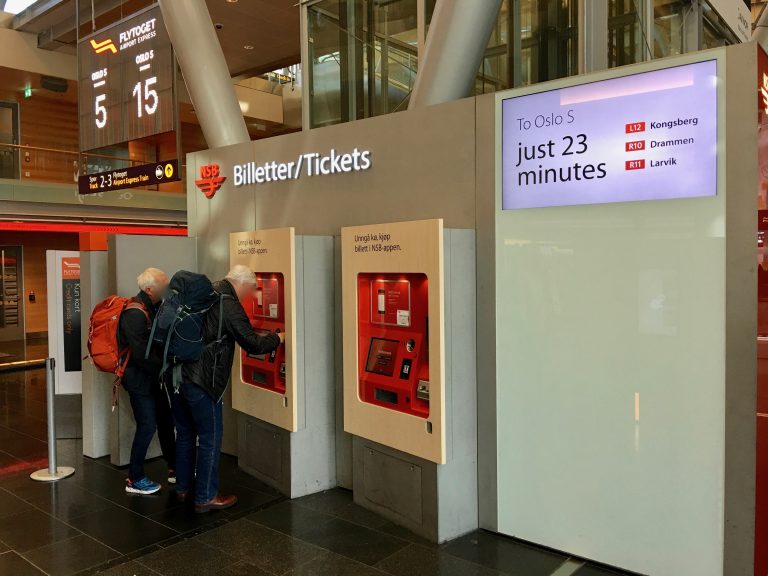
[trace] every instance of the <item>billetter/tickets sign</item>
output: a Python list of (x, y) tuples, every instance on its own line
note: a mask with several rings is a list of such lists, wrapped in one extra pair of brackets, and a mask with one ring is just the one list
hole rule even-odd
[(303, 176), (310, 177), (321, 175), (341, 174), (368, 170), (372, 166), (371, 151), (354, 148), (350, 153), (339, 153), (333, 148), (329, 154), (311, 153), (299, 154), (295, 161), (283, 162), (269, 161), (261, 163), (253, 162), (235, 165), (233, 169), (233, 181), (235, 187), (289, 180), (297, 180)]
[(619, 202), (712, 196), (717, 195), (717, 60), (701, 62), (501, 100), (502, 206), (505, 210)]

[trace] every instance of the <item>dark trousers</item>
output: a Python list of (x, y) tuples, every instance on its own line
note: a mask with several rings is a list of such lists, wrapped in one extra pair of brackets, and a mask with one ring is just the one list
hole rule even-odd
[(164, 385), (153, 385), (151, 394), (144, 394), (137, 392), (129, 392), (130, 399), (136, 423), (136, 430), (132, 446), (129, 470), (129, 478), (133, 481), (141, 480), (145, 476), (144, 465), (148, 448), (157, 430), (163, 456), (168, 465), (169, 469), (176, 470), (176, 443), (174, 429), (174, 425), (169, 396)]
[(177, 431), (177, 492), (187, 492), (195, 485), (195, 503), (206, 503), (218, 494), (219, 464), (223, 429), (222, 404), (209, 396), (203, 389), (192, 383), (182, 382), (178, 394), (171, 394), (173, 412)]

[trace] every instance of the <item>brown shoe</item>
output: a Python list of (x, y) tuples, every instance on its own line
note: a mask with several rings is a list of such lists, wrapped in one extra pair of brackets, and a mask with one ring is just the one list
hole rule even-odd
[(208, 502), (200, 504), (195, 503), (195, 513), (206, 513), (212, 510), (223, 510), (234, 506), (238, 500), (236, 495), (225, 496), (218, 495)]
[(180, 503), (184, 503), (188, 500), (191, 493), (190, 492), (186, 492), (176, 491), (175, 494), (176, 501)]

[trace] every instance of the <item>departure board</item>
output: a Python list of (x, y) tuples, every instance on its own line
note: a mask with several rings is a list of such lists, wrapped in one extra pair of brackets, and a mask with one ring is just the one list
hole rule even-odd
[(718, 183), (718, 88), (723, 83), (719, 80), (716, 59), (503, 99), (501, 103), (502, 121), (502, 204), (504, 210), (716, 196)]
[(174, 130), (176, 126), (176, 107), (174, 93), (175, 64), (172, 47), (164, 25), (159, 7), (155, 4), (83, 39), (78, 44), (79, 70), (80, 151), (89, 151)]

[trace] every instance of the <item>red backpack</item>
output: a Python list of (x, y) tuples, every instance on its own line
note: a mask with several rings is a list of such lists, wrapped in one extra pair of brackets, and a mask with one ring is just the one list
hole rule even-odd
[(129, 298), (117, 296), (110, 296), (96, 305), (91, 315), (87, 346), (90, 358), (97, 369), (103, 372), (111, 373), (116, 376), (113, 393), (113, 411), (117, 400), (116, 387), (120, 384), (131, 353), (130, 349), (126, 346), (121, 347), (118, 340), (118, 330), (120, 317), (126, 309), (137, 309), (142, 311), (149, 322), (149, 315), (144, 305)]

